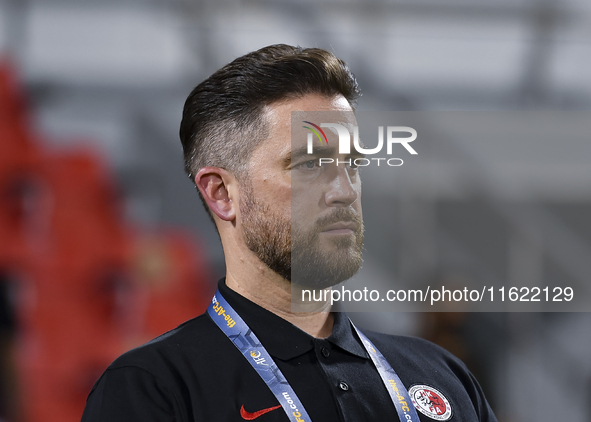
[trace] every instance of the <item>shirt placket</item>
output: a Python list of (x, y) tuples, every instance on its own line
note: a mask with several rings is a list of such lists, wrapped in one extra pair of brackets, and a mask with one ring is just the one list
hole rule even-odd
[(339, 364), (339, 356), (342, 352), (334, 348), (329, 341), (322, 339), (314, 339), (314, 350), (320, 366), (330, 386), (333, 395), (337, 404), (342, 420), (346, 422), (358, 422), (366, 420), (359, 407), (357, 401), (358, 399), (355, 390), (355, 381), (351, 375), (346, 373)]

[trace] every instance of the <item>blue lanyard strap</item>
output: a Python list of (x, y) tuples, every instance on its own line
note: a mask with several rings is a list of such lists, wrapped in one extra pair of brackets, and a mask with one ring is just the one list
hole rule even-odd
[[(303, 405), (265, 348), (245, 322), (223, 297), (218, 288), (207, 311), (212, 319), (238, 349), (266, 384), (283, 408), (290, 421), (297, 422), (312, 422)], [(351, 323), (375, 366), (389, 394), (396, 409), (401, 422), (420, 422), (416, 411), (410, 399), (409, 394), (394, 370), (384, 357), (368, 338)]]
[(239, 350), (266, 384), (283, 408), (290, 421), (297, 422), (312, 422), (303, 405), (267, 351), (249, 327), (237, 313), (226, 301), (218, 290), (214, 296), (207, 310), (213, 320)]
[(377, 370), (386, 388), (397, 411), (400, 421), (405, 422), (409, 421), (416, 422), (420, 421), (417, 413), (411, 401), (408, 393), (402, 382), (392, 367), (381, 353), (365, 335), (357, 329), (351, 321), (352, 325), (362, 342)]

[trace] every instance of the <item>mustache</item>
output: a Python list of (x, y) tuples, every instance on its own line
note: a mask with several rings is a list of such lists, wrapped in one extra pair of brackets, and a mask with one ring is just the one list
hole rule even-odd
[(322, 217), (318, 219), (315, 225), (317, 230), (321, 231), (323, 228), (335, 223), (342, 222), (350, 222), (355, 224), (355, 231), (357, 232), (363, 230), (363, 220), (356, 212), (349, 208), (337, 208), (330, 214)]

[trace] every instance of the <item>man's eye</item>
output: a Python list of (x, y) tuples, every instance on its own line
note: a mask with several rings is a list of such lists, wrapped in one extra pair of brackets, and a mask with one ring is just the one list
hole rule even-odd
[(305, 169), (314, 169), (317, 165), (317, 161), (315, 160), (309, 160), (307, 161), (302, 163), (297, 166), (304, 168)]
[(348, 162), (346, 165), (350, 170), (357, 171), (359, 168), (360, 167), (356, 164), (355, 164), (354, 160), (351, 160), (351, 164), (349, 166)]

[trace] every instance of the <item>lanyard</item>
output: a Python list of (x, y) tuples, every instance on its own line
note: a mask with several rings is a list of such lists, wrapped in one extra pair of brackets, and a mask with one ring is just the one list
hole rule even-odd
[(387, 390), (396, 409), (401, 422), (420, 422), (417, 413), (411, 401), (408, 393), (402, 382), (394, 370), (381, 353), (365, 335), (358, 330), (352, 322), (350, 322), (358, 335), (375, 366)]
[[(298, 397), (265, 348), (245, 322), (223, 297), (218, 289), (213, 297), (212, 301), (207, 310), (210, 316), (217, 325), (238, 349), (266, 384), (283, 408), (290, 421), (295, 422), (312, 422)], [(401, 422), (420, 422), (417, 414), (406, 389), (394, 370), (384, 357), (368, 338), (351, 323), (375, 366), (389, 394), (396, 409)]]

